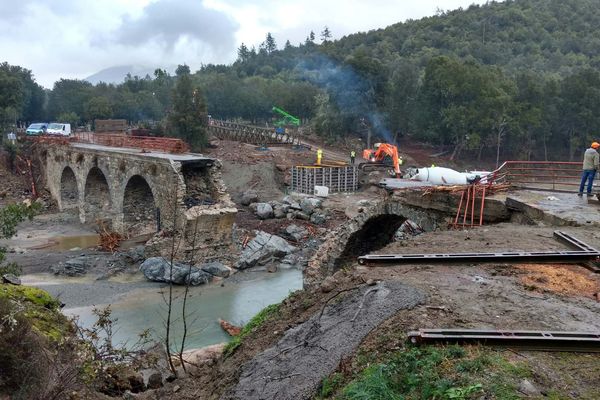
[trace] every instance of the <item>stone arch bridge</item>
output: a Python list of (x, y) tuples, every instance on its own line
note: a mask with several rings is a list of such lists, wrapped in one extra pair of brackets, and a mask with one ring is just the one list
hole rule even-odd
[[(196, 239), (197, 246), (205, 256), (227, 248), (231, 245), (231, 230), (236, 210), (220, 177), (220, 161), (196, 154), (171, 154), (78, 143), (67, 145), (49, 145), (44, 147), (41, 154), (45, 169), (46, 185), (61, 210), (76, 210), (82, 223), (102, 221), (115, 231), (131, 236), (156, 233), (159, 224), (164, 230), (183, 232), (186, 240), (181, 248), (183, 252), (188, 249), (192, 230)], [(158, 239), (156, 249), (159, 254), (165, 252), (168, 246), (161, 250)]]
[[(359, 210), (358, 214), (337, 228), (328, 233), (323, 243), (309, 261), (308, 266), (304, 271), (303, 277), (305, 286), (311, 286), (315, 285), (345, 266), (355, 261), (357, 257), (379, 249), (391, 242), (397, 229), (408, 219), (416, 223), (426, 231), (434, 231), (441, 228), (445, 229), (450, 219), (455, 216), (459, 199), (447, 192), (432, 193), (425, 197), (421, 191), (395, 192), (390, 196), (378, 201), (371, 201)], [(488, 198), (484, 212), (484, 218), (486, 222), (495, 223), (508, 220), (511, 216), (511, 212), (503, 200)]]

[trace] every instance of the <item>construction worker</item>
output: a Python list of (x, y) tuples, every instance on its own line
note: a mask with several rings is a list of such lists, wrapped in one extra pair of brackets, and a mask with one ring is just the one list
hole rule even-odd
[(356, 153), (353, 149), (350, 153), (350, 159), (352, 166), (355, 162)]
[(596, 173), (599, 168), (600, 156), (597, 150), (600, 146), (600, 143), (596, 142), (593, 142), (590, 148), (587, 149), (584, 154), (583, 167), (583, 171), (578, 196), (582, 197), (584, 188), (586, 181), (588, 182), (587, 191), (587, 196), (592, 196), (592, 191), (593, 181)]
[(320, 165), (321, 165), (321, 162), (323, 153), (322, 149), (319, 148), (317, 151), (317, 163), (315, 164)]

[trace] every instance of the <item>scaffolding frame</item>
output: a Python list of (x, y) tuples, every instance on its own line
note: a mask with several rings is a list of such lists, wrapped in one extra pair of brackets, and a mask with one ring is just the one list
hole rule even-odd
[(315, 186), (323, 186), (328, 187), (330, 193), (343, 193), (354, 192), (358, 189), (359, 183), (358, 174), (358, 168), (354, 166), (344, 166), (324, 165), (322, 166), (296, 166), (292, 167), (291, 184), (291, 191), (313, 195), (315, 191)]

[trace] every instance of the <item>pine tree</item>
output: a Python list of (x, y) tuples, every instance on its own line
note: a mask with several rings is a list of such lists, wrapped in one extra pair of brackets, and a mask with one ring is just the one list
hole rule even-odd
[(238, 61), (243, 62), (247, 61), (249, 59), (250, 53), (250, 52), (247, 46), (243, 43), (241, 43), (240, 47), (239, 47), (237, 52), (238, 56)]
[(271, 34), (272, 33), (268, 32), (265, 40), (263, 43), (265, 51), (270, 54), (276, 50), (277, 50), (277, 48), (275, 40)]
[(321, 33), (321, 39), (323, 43), (327, 42), (331, 39), (332, 35), (328, 27), (326, 25)]
[(173, 136), (179, 137), (187, 142), (194, 151), (201, 150), (207, 144), (207, 132), (208, 120), (206, 103), (202, 93), (199, 88), (195, 87), (192, 83), (189, 66), (185, 65), (179, 65), (176, 71), (177, 81), (173, 93), (173, 109), (168, 118), (169, 130)]

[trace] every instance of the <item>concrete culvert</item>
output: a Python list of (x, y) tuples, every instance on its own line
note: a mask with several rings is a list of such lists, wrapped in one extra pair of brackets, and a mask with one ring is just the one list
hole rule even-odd
[(76, 177), (72, 169), (68, 166), (64, 168), (61, 176), (60, 191), (60, 198), (61, 206), (62, 210), (76, 209), (78, 205), (78, 196), (79, 196), (77, 184)]
[(124, 190), (123, 210), (124, 220), (126, 231), (130, 236), (141, 235), (151, 233), (156, 231), (156, 206), (151, 188), (145, 179), (139, 175), (134, 175), (129, 180)]
[(111, 206), (110, 201), (110, 191), (107, 180), (103, 172), (98, 167), (93, 167), (89, 172), (86, 179), (85, 190), (85, 200), (84, 204), (85, 210), (86, 220), (91, 222), (100, 217), (104, 216)]

